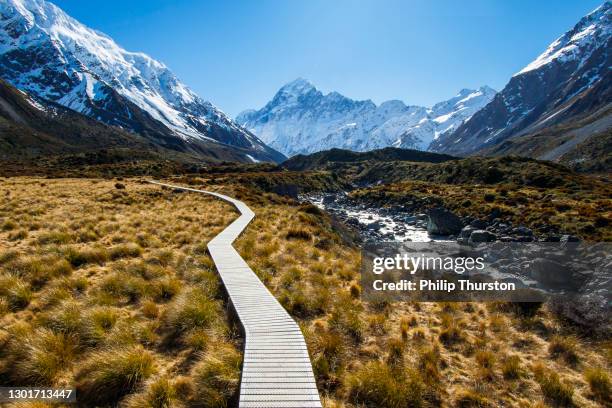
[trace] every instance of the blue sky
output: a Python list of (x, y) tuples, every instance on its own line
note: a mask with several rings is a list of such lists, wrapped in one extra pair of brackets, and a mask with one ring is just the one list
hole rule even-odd
[(589, 0), (574, 1), (480, 0), (453, 1), (449, 0), (274, 0), (249, 1), (157, 0), (54, 0), (56, 4), (78, 20), (113, 37), (121, 46), (132, 51), (142, 51), (163, 62), (184, 82), (200, 95), (233, 116), (246, 108), (261, 108), (283, 84), (299, 77), (307, 78), (324, 92), (334, 90), (354, 99), (371, 99), (377, 103), (390, 99), (400, 99), (407, 103), (427, 106), (450, 97), (462, 88), (472, 88), (486, 84), (500, 91), (512, 75), (535, 58), (554, 40), (602, 2)]

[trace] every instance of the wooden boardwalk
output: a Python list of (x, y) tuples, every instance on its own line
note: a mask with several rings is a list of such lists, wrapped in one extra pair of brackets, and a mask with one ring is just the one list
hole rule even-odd
[(153, 182), (152, 183), (171, 188), (213, 195), (234, 205), (242, 215), (208, 243), (208, 250), (215, 264), (232, 303), (237, 313), (245, 335), (245, 346), (240, 389), (239, 408), (309, 408), (322, 407), (315, 380), (306, 344), (300, 328), (233, 247), (232, 244), (255, 216), (252, 210), (243, 202), (218, 193)]

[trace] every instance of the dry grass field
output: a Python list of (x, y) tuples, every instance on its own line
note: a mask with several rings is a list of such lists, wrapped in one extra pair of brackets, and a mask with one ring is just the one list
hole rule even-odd
[[(7, 384), (76, 384), (83, 406), (116, 404), (129, 407), (224, 406), (238, 385), (240, 362), (239, 337), (229, 322), (214, 269), (204, 244), (236, 216), (230, 206), (201, 194), (177, 193), (133, 180), (98, 180), (17, 178), (0, 180), (0, 194), (4, 199), (0, 208), (0, 309), (0, 381)], [(530, 314), (505, 304), (465, 303), (394, 303), (361, 301), (359, 281), (359, 252), (348, 233), (315, 207), (225, 181), (215, 178), (174, 178), (166, 181), (213, 189), (245, 201), (257, 215), (236, 245), (242, 255), (303, 328), (325, 407), (535, 407), (558, 406), (597, 407), (610, 405), (611, 341), (593, 339), (563, 324), (545, 307)]]
[(224, 406), (237, 389), (241, 357), (238, 337), (229, 324), (215, 269), (206, 252), (206, 243), (236, 216), (232, 208), (221, 201), (202, 195), (178, 193), (136, 181), (16, 178), (0, 180), (0, 382), (4, 385), (76, 386), (80, 406), (104, 406), (119, 403), (127, 407)]

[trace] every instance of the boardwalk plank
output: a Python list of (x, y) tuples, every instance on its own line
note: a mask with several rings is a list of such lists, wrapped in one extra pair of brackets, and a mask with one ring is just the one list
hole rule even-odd
[(254, 212), (243, 202), (218, 193), (170, 185), (151, 181), (151, 183), (171, 188), (212, 195), (230, 203), (239, 211), (240, 216), (208, 243), (207, 247), (243, 328), (245, 333), (245, 343), (239, 402), (239, 408), (322, 408), (305, 341), (302, 332), (297, 324), (269, 291), (235, 249), (231, 245), (255, 216)]

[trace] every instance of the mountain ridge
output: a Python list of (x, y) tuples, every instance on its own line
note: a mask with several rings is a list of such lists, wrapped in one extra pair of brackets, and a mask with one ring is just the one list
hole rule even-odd
[(309, 81), (299, 78), (284, 85), (262, 109), (242, 111), (235, 120), (273, 147), (288, 155), (306, 154), (335, 147), (361, 151), (365, 151), (389, 146), (425, 150), (431, 141), (442, 133), (453, 129), (492, 99), (495, 92), (491, 87), (483, 86), (476, 90), (463, 89), (456, 95), (429, 108), (413, 105), (407, 105), (399, 100), (390, 100), (377, 105), (370, 100), (354, 100), (334, 91), (325, 94), (319, 90)]
[(105, 123), (130, 130), (170, 147), (184, 144), (172, 139), (181, 139), (198, 150), (214, 142), (249, 150), (250, 156), (258, 160), (282, 161), (285, 157), (268, 147), (255, 136), (238, 125), (212, 104), (202, 99), (181, 82), (164, 64), (142, 53), (125, 51), (108, 36), (85, 26), (51, 3), (41, 0), (4, 0), (0, 5), (0, 76), (13, 85), (33, 95), (54, 102)]
[[(612, 106), (611, 73), (612, 59), (609, 51), (612, 47), (612, 2), (606, 1), (601, 6), (578, 21), (576, 25), (558, 38), (538, 57), (513, 76), (503, 90), (498, 93), (491, 103), (475, 114), (453, 132), (445, 135), (432, 144), (432, 150), (457, 155), (479, 154), (494, 150), (499, 145), (506, 142), (504, 151), (509, 154), (522, 152), (519, 146), (516, 151), (507, 147), (512, 144), (524, 145), (524, 141), (513, 140), (549, 132), (550, 136), (546, 143), (553, 148), (570, 140), (562, 134), (556, 134), (547, 130), (559, 125), (580, 121), (598, 111)], [(560, 156), (549, 155), (546, 151), (532, 156), (558, 160)]]

